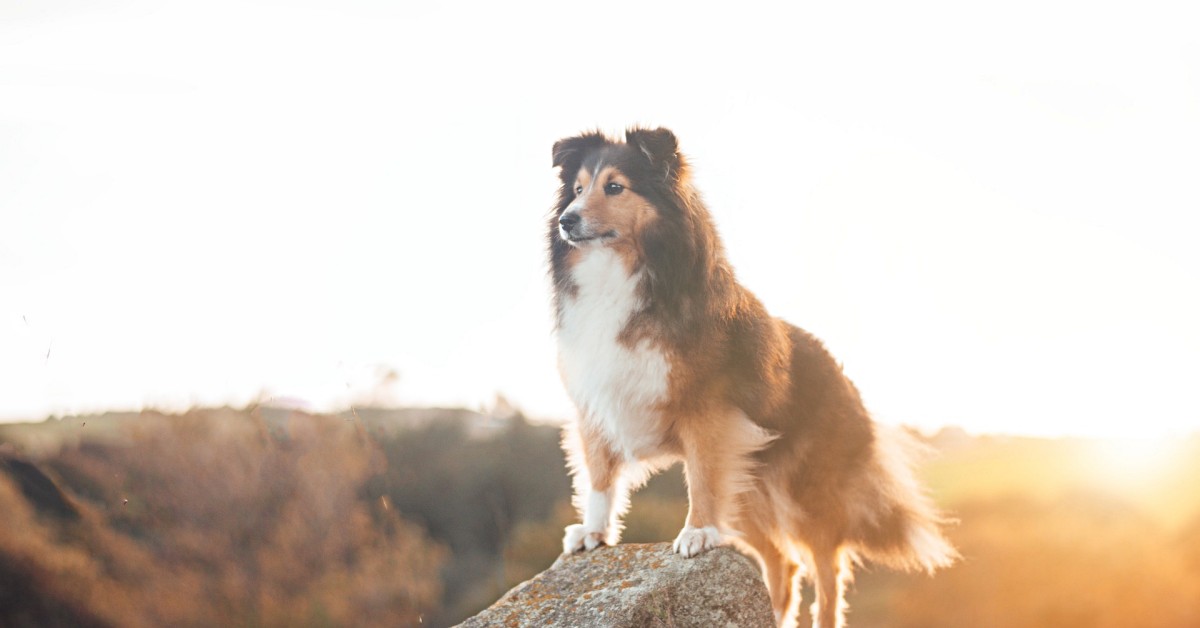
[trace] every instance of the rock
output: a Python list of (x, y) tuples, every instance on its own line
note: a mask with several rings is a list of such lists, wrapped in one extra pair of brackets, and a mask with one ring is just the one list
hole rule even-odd
[(563, 626), (649, 627), (775, 628), (775, 621), (769, 597), (756, 562), (725, 546), (688, 560), (674, 553), (668, 543), (653, 544), (626, 544), (560, 557), (549, 569), (512, 589), (489, 608), (459, 625), (463, 628), (480, 628), (486, 626), (527, 627)]

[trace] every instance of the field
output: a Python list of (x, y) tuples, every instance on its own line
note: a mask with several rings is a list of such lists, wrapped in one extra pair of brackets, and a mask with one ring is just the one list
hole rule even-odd
[[(449, 625), (483, 608), (509, 587), (548, 566), (557, 555), (562, 526), (573, 518), (556, 428), (528, 423), (521, 416), (487, 417), (463, 410), (356, 410), (335, 416), (316, 416), (265, 408), (219, 408), (173, 416), (152, 412), (48, 419), (44, 423), (0, 425), (0, 625), (159, 626), (346, 626)], [(959, 520), (949, 533), (965, 559), (933, 578), (864, 568), (849, 594), (851, 627), (1191, 627), (1200, 625), (1200, 436), (1168, 441), (1122, 442), (972, 436), (952, 429), (927, 438), (934, 452), (921, 471), (939, 504)], [(652, 480), (634, 499), (625, 540), (660, 541), (673, 539), (686, 508), (681, 476), (677, 468)]]

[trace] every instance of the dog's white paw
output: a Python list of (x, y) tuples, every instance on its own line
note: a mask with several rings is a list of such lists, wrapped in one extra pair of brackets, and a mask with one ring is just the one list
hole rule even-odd
[(563, 549), (564, 553), (569, 554), (581, 551), (590, 551), (601, 545), (606, 544), (606, 540), (607, 534), (603, 531), (587, 531), (582, 524), (573, 524), (565, 527), (563, 542)]
[(716, 527), (708, 526), (697, 528), (685, 525), (675, 541), (673, 547), (675, 552), (681, 554), (686, 558), (690, 558), (712, 549), (720, 545), (722, 541), (722, 535)]

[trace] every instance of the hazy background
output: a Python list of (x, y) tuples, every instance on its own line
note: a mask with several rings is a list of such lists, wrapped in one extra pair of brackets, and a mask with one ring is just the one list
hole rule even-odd
[[(209, 2), (0, 0), (0, 624), (102, 626), (446, 626), (474, 613), (557, 558), (563, 526), (575, 519), (555, 421), (573, 414), (555, 373), (542, 233), (557, 183), (549, 152), (554, 140), (588, 129), (664, 124), (678, 133), (741, 279), (777, 313), (825, 338), (881, 421), (917, 426), (933, 454), (919, 470), (936, 503), (961, 522), (946, 531), (965, 559), (932, 579), (865, 568), (850, 594), (850, 625), (901, 628), (1192, 628), (1200, 624), (1200, 193), (1200, 12), (1194, 2), (903, 2), (781, 9), (751, 2), (706, 9), (698, 3)], [(677, 467), (635, 494), (625, 541), (671, 540), (686, 516), (686, 493)]]
[(50, 413), (280, 401), (326, 411), (364, 399), (389, 405), (482, 405), (500, 392), (534, 418), (564, 418), (572, 413), (555, 374), (543, 255), (543, 224), (555, 187), (549, 146), (560, 137), (595, 127), (616, 131), (635, 123), (669, 126), (678, 133), (741, 279), (775, 312), (825, 338), (881, 420), (929, 428), (955, 423), (975, 432), (1104, 435), (1180, 433), (1199, 426), (1200, 248), (1196, 246), (1200, 196), (1200, 53), (1194, 2), (847, 3), (785, 10), (752, 2), (718, 9), (685, 3), (184, 2), (0, 2), (0, 418), (39, 419)]

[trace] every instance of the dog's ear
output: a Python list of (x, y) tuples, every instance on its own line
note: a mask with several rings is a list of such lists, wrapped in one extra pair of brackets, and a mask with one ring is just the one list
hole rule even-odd
[(590, 132), (578, 136), (562, 139), (555, 143), (552, 150), (552, 166), (562, 168), (561, 175), (564, 179), (568, 177), (573, 178), (587, 153), (604, 145), (607, 141), (600, 132)]
[(670, 130), (663, 128), (648, 129), (638, 128), (633, 128), (626, 131), (626, 142), (640, 151), (649, 161), (653, 167), (660, 170), (668, 178), (680, 172), (682, 163), (678, 150), (678, 143), (676, 137)]

